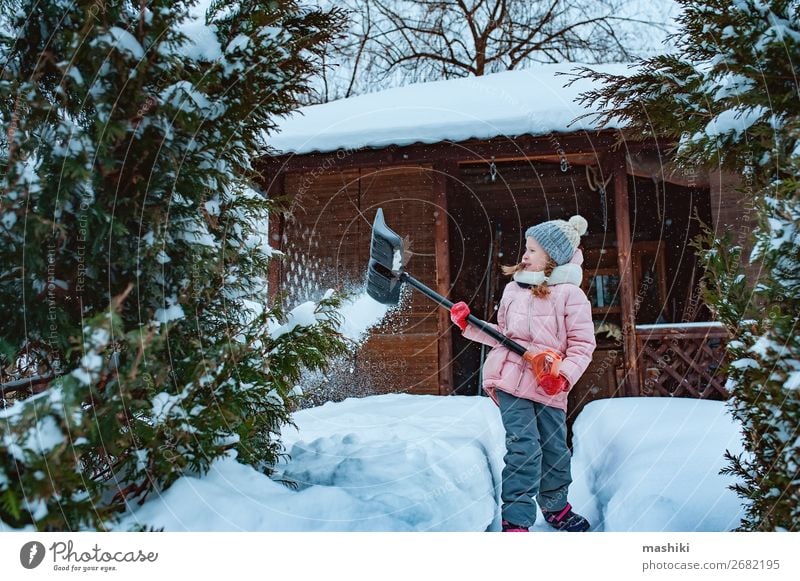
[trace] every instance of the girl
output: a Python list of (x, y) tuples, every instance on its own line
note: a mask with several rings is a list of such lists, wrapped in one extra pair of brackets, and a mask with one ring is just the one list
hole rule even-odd
[(590, 362), (595, 346), (594, 331), (590, 303), (580, 287), (583, 257), (577, 243), (588, 227), (585, 219), (577, 215), (567, 220), (554, 220), (538, 224), (526, 230), (526, 250), (520, 264), (502, 270), (514, 280), (505, 287), (498, 311), (498, 330), (536, 354), (549, 348), (563, 356), (558, 376), (546, 376), (538, 382), (529, 363), (465, 320), (471, 311), (463, 301), (451, 308), (451, 320), (462, 329), (464, 337), (493, 347), (483, 366), (483, 387), (499, 407), (506, 434), (506, 452), (502, 481), (502, 531), (526, 532), (536, 521), (535, 497), (547, 522), (556, 529), (570, 531), (586, 531), (590, 525), (586, 519), (574, 512), (567, 499), (568, 486), (571, 482), (569, 450), (566, 441), (566, 414), (568, 391), (578, 381)]

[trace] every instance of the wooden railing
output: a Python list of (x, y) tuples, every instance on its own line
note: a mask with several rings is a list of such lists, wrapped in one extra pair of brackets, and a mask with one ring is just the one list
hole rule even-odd
[(58, 366), (59, 360), (47, 346), (37, 341), (31, 341), (12, 360), (14, 364), (10, 364), (6, 358), (0, 356), (0, 408), (7, 407), (15, 401), (29, 397), (44, 390), (54, 378), (63, 375)]
[(0, 409), (6, 407), (15, 401), (29, 397), (42, 391), (56, 376), (52, 374), (42, 376), (28, 376), (12, 379), (5, 381), (0, 381)]
[(636, 325), (636, 340), (639, 375), (640, 395), (687, 397), (703, 399), (726, 399), (730, 395), (725, 387), (725, 378), (721, 371), (727, 343), (728, 333), (723, 324), (712, 322), (700, 323), (643, 325)]

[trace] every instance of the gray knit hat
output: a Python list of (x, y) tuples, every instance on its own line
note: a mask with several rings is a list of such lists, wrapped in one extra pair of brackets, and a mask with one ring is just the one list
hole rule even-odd
[(587, 230), (588, 224), (585, 218), (579, 215), (574, 215), (568, 221), (560, 220), (553, 220), (541, 223), (531, 227), (526, 232), (526, 237), (533, 237), (559, 266), (570, 261), (579, 244), (580, 238)]

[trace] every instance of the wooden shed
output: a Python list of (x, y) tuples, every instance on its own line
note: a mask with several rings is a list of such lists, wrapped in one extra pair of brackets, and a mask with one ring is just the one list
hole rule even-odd
[[(625, 395), (665, 395), (723, 399), (727, 395), (718, 369), (725, 346), (725, 328), (714, 322), (699, 296), (700, 269), (690, 242), (700, 231), (700, 220), (719, 230), (737, 230), (743, 242), (751, 225), (740, 221), (743, 200), (729, 175), (676, 172), (668, 162), (669, 144), (627, 138), (623, 127), (594, 127), (573, 100), (587, 85), (578, 82), (567, 88), (558, 73), (570, 69), (566, 64), (466, 79), (416, 85), (306, 108), (298, 118), (287, 120), (271, 143), (282, 152), (259, 160), (265, 194), (286, 199), (289, 210), (270, 224), (271, 244), (288, 255), (270, 274), (270, 288), (303, 298), (315, 288), (355, 289), (364, 282), (373, 216), (380, 206), (390, 227), (410, 241), (413, 256), (406, 268), (415, 276), (454, 301), (465, 300), (478, 317), (496, 322), (495, 309), (507, 280), (500, 273), (500, 265), (518, 263), (523, 249), (522, 233), (533, 223), (580, 213), (590, 223), (581, 245), (585, 256), (583, 286), (592, 303), (598, 345), (592, 364), (571, 393), (571, 417), (592, 399)], [(355, 364), (361, 374), (371, 378), (375, 391), (405, 391), (421, 394), (479, 394), (480, 364), (485, 353), (479, 345), (463, 340), (445, 311), (417, 293), (410, 293), (404, 305), (376, 330), (358, 353)]]

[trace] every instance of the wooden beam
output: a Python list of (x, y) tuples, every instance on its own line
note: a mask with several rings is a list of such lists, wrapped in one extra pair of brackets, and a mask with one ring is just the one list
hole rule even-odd
[[(457, 174), (457, 166), (454, 162), (446, 164), (434, 164), (433, 169), (434, 192), (433, 190), (435, 220), (434, 224), (436, 273), (436, 282), (437, 292), (443, 296), (449, 296), (451, 284), (450, 277), (449, 222), (449, 214), (447, 200), (448, 187), (450, 182), (450, 177)], [(443, 308), (438, 308), (438, 371), (439, 395), (450, 395), (453, 391), (453, 372), (452, 325), (448, 311)]]
[(375, 167), (428, 164), (434, 161), (444, 163), (487, 162), (493, 159), (529, 158), (541, 156), (558, 156), (560, 150), (570, 155), (582, 154), (584, 158), (600, 156), (616, 142), (618, 133), (614, 131), (580, 132), (537, 136), (525, 135), (513, 137), (503, 136), (487, 139), (476, 139), (459, 142), (447, 141), (431, 144), (414, 144), (402, 147), (393, 145), (378, 149), (345, 150), (261, 157), (255, 163), (257, 170), (263, 174), (272, 174), (288, 172), (317, 172), (333, 168), (343, 169), (370, 166)]
[[(571, 165), (590, 166), (599, 164), (602, 157), (601, 152), (591, 153), (569, 153), (562, 156), (557, 154), (547, 154), (522, 156), (496, 157), (492, 160), (496, 163), (519, 162), (543, 162), (557, 164), (561, 162), (563, 157)], [(471, 159), (459, 162), (462, 166), (477, 165), (485, 165), (488, 161), (484, 159), (480, 160)]]
[(647, 179), (656, 179), (660, 181), (690, 188), (709, 188), (710, 184), (707, 172), (699, 170), (695, 173), (689, 175), (676, 167), (672, 162), (665, 159), (662, 152), (643, 150), (634, 154), (628, 154), (626, 158), (628, 174)]
[[(283, 238), (285, 223), (285, 217), (283, 212), (271, 214), (269, 218), (269, 244), (273, 249), (283, 251)], [(271, 305), (282, 286), (282, 266), (280, 258), (276, 257), (270, 260), (268, 268), (268, 299)], [(274, 177), (270, 185), (270, 189), (266, 194), (271, 197), (282, 197), (285, 193), (285, 173)]]
[(464, 163), (490, 161), (493, 156), (496, 160), (526, 159), (556, 161), (564, 153), (572, 165), (593, 165), (612, 147), (623, 145), (628, 154), (635, 155), (642, 151), (668, 151), (675, 145), (652, 139), (643, 139), (614, 130), (602, 130), (538, 135), (502, 136), (486, 139), (471, 139), (459, 142), (447, 140), (431, 144), (418, 143), (405, 146), (390, 145), (379, 148), (345, 149), (323, 152), (312, 152), (301, 154), (288, 153), (261, 157), (253, 162), (259, 173), (275, 175), (286, 172), (314, 172), (333, 168), (344, 169), (368, 166), (397, 166), (408, 164), (430, 163), (434, 161)]
[(628, 187), (627, 183), (626, 158), (624, 150), (620, 148), (612, 157), (612, 169), (614, 177), (615, 222), (616, 226), (617, 254), (620, 277), (621, 320), (623, 333), (624, 358), (626, 374), (626, 385), (625, 394), (631, 396), (639, 396), (639, 376), (637, 360), (637, 349), (635, 325), (635, 310), (634, 289), (632, 267), (632, 242), (630, 224)]
[(55, 373), (50, 373), (43, 376), (33, 376), (12, 380), (4, 383), (0, 383), (0, 394), (5, 395), (16, 391), (25, 390), (29, 390), (33, 392), (34, 387), (49, 383), (57, 377), (63, 376), (63, 373), (53, 374)]

